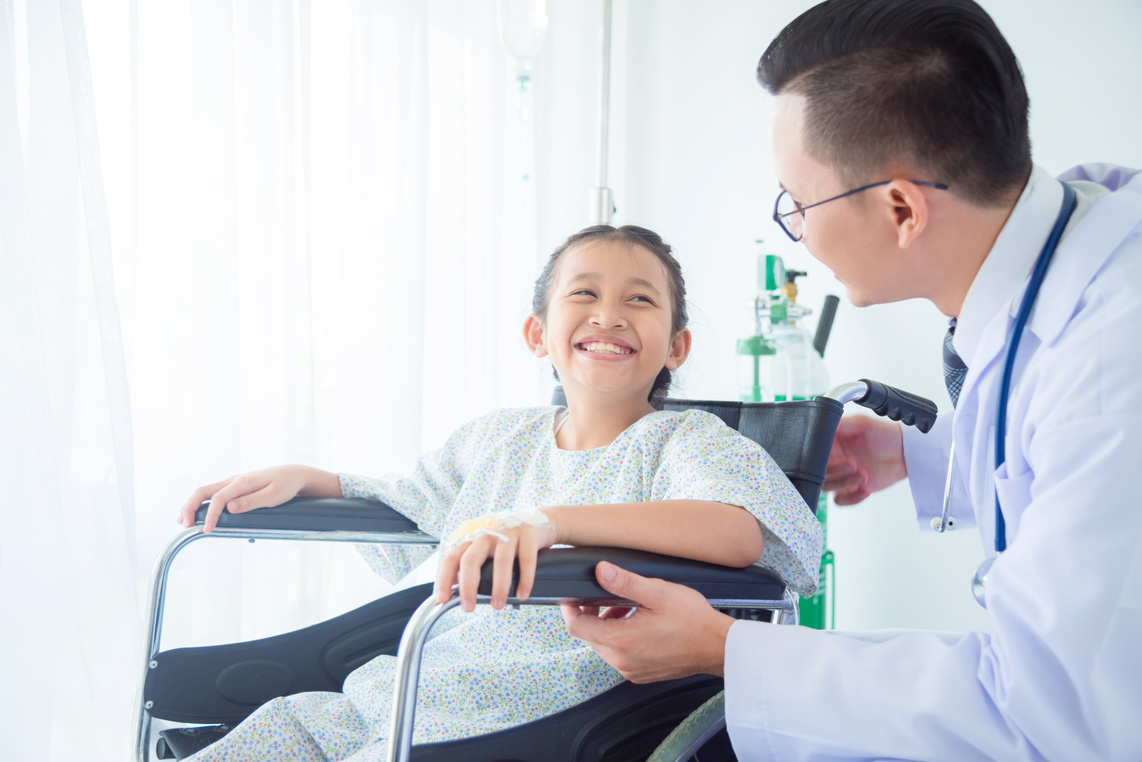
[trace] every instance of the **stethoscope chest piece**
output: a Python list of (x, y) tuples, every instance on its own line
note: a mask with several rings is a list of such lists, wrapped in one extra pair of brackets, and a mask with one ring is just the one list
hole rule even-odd
[(972, 578), (971, 587), (972, 593), (975, 599), (980, 606), (986, 609), (985, 587), (989, 573), (997, 557), (993, 557), (985, 560), (978, 568)]

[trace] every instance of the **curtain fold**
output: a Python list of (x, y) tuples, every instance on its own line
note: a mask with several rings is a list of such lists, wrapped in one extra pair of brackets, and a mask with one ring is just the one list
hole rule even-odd
[[(59, 3), (30, 3), (19, 16), (26, 26), (18, 30), (16, 7), (6, 3), (0, 16), (0, 142), (2, 201), (0, 205), (0, 309), (4, 370), (0, 390), (3, 454), (0, 478), (4, 532), (0, 539), (0, 598), (3, 602), (4, 702), (2, 736), (13, 759), (42, 759), (46, 747), (58, 758), (82, 753), (89, 745), (121, 752), (133, 694), (132, 681), (121, 680), (121, 669), (132, 660), (138, 633), (132, 423), (126, 363), (115, 294), (110, 240), (82, 7), (66, 0)], [(26, 34), (27, 56), (19, 61), (12, 40)], [(26, 103), (17, 93), (16, 81), (27, 76)], [(20, 128), (21, 110), (26, 113), (26, 145)]]
[[(527, 353), (518, 335), (539, 266), (530, 151), (535, 125), (518, 117), (513, 61), (499, 46), (494, 2), (349, 0), (42, 1), (0, 0), (0, 521), (2, 755), (12, 760), (123, 759), (131, 746), (131, 707), (141, 661), (141, 607), (153, 559), (175, 533), (174, 515), (194, 487), (237, 473), (288, 461), (369, 474), (410, 471), (418, 452), (438, 445), (462, 422), (497, 406), (542, 403), (550, 385), (548, 368)], [(324, 619), (387, 590), (350, 549), (217, 541), (194, 544), (179, 558), (171, 580), (163, 648), (261, 637)]]

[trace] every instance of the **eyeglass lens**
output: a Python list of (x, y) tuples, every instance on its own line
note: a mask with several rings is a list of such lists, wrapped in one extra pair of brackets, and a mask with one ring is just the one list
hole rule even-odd
[(799, 211), (799, 207), (787, 191), (783, 191), (777, 203), (777, 213), (781, 224), (796, 240), (801, 238), (804, 213)]

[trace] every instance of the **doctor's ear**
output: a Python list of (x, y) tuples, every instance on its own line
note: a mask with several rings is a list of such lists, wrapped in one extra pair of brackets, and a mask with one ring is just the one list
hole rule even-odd
[(539, 317), (534, 314), (530, 314), (525, 320), (523, 327), (523, 335), (529, 350), (537, 357), (543, 357), (549, 354), (545, 345), (544, 327)]
[(922, 234), (930, 220), (931, 210), (922, 187), (906, 180), (893, 180), (882, 189), (882, 196), (887, 202), (886, 206), (899, 248), (906, 249)]

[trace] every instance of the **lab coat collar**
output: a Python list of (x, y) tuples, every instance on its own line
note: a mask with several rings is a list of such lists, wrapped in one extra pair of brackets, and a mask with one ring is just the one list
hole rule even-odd
[(1035, 166), (1021, 195), (972, 282), (958, 316), (956, 331), (953, 341), (957, 352), (969, 368), (969, 372), (982, 370), (992, 351), (991, 342), (984, 339), (995, 337), (987, 329), (994, 316), (1011, 297), (1013, 285), (1027, 281), (1036, 258), (1048, 237), (1063, 197), (1062, 186), (1043, 169)]
[[(1068, 323), (1082, 294), (1109, 257), (1142, 220), (1142, 171), (1101, 164), (1078, 166), (1061, 175), (1059, 179), (1079, 187), (1079, 205), (1076, 216), (1083, 210), (1084, 188), (1092, 184), (1098, 190), (1093, 205), (1077, 220), (1073, 220), (1066, 231), (1050, 267), (1056, 270), (1052, 279), (1050, 269), (1041, 290), (1043, 303), (1052, 305), (1051, 309), (1033, 310), (1027, 326), (1044, 344), (1054, 344)], [(1009, 313), (1014, 318), (1026, 287), (1024, 283), (1013, 298)]]
[[(1030, 271), (1051, 230), (1062, 203), (1062, 184), (1036, 165), (1022, 195), (971, 285), (957, 324), (955, 346), (969, 367), (960, 399), (970, 397), (979, 378), (1003, 350), (1029, 279)], [(1079, 190), (1079, 204), (1051, 263), (1035, 304), (1051, 306), (1047, 309), (1033, 308), (1025, 330), (1045, 344), (1052, 344), (1064, 330), (1084, 290), (1104, 263), (1142, 217), (1142, 172), (1100, 165), (1084, 165), (1068, 171), (1060, 179), (1100, 185), (1092, 191)], [(967, 329), (961, 339), (964, 323)]]

